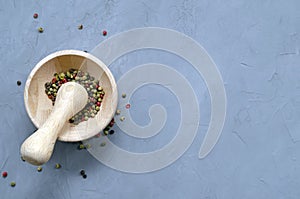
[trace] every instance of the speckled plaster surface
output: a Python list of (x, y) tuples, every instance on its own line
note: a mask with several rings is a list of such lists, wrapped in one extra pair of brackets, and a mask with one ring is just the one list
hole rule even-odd
[[(299, 52), (300, 40), (300, 2), (296, 0), (261, 0), (246, 1), (242, 0), (216, 1), (201, 0), (151, 1), (120, 1), (116, 0), (98, 1), (32, 1), (0, 0), (0, 67), (1, 71), (0, 78), (1, 89), (0, 106), (1, 111), (0, 126), (0, 171), (8, 171), (8, 177), (0, 179), (0, 198), (130, 198), (249, 199), (298, 199), (300, 195), (300, 60)], [(101, 35), (103, 28), (108, 31), (107, 37), (130, 29), (152, 26), (174, 29), (191, 37), (202, 45), (212, 57), (219, 69), (223, 78), (228, 100), (227, 115), (225, 124), (220, 140), (212, 152), (203, 160), (198, 159), (198, 151), (206, 131), (210, 116), (210, 100), (204, 82), (187, 63), (173, 55), (150, 50), (131, 53), (114, 62), (110, 67), (117, 80), (127, 71), (136, 65), (154, 61), (172, 66), (186, 77), (192, 85), (198, 98), (201, 111), (200, 127), (194, 143), (182, 157), (169, 167), (155, 172), (144, 174), (132, 174), (120, 172), (107, 167), (97, 161), (86, 150), (76, 151), (77, 144), (57, 142), (53, 157), (43, 168), (42, 172), (38, 173), (35, 167), (21, 161), (19, 153), (20, 145), (35, 129), (26, 113), (23, 101), (24, 83), (28, 75), (37, 62), (50, 53), (65, 49), (91, 50), (106, 38)], [(146, 87), (136, 91), (131, 100), (131, 114), (138, 124), (144, 125), (148, 123), (147, 110), (153, 102), (165, 105), (166, 110), (171, 113), (161, 134), (148, 140), (134, 139), (125, 135), (116, 127), (116, 132), (111, 138), (114, 143), (128, 150), (139, 152), (149, 151), (161, 147), (173, 137), (173, 132), (178, 126), (179, 116), (178, 103), (173, 95), (161, 87), (150, 85), (151, 92)], [(79, 174), (80, 169), (85, 169), (89, 178), (83, 179)], [(63, 166), (60, 170), (55, 170), (54, 165), (58, 162)], [(10, 181), (16, 181), (16, 188), (9, 187)], [(41, 26), (45, 29), (41, 35), (36, 29)], [(36, 11), (39, 15), (38, 20), (31, 17)], [(76, 29), (79, 24), (83, 24), (83, 30)], [(17, 86), (16, 81), (21, 80), (23, 85)], [(154, 98), (153, 95), (163, 95), (160, 99)]]

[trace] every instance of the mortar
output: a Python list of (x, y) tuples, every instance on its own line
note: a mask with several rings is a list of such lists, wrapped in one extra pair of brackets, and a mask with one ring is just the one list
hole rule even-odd
[[(51, 101), (45, 93), (45, 83), (51, 81), (53, 74), (67, 71), (72, 68), (87, 72), (97, 80), (105, 92), (105, 95), (98, 113), (94, 118), (90, 118), (86, 121), (82, 122), (77, 125), (72, 124), (68, 122), (68, 118), (59, 119), (58, 123), (61, 123), (61, 128), (57, 130), (55, 139), (53, 145), (55, 144), (56, 138), (61, 141), (72, 142), (84, 140), (93, 137), (106, 127), (114, 116), (116, 110), (118, 97), (116, 84), (113, 76), (108, 68), (104, 63), (94, 56), (86, 52), (75, 50), (65, 50), (53, 53), (41, 60), (34, 68), (31, 72), (26, 82), (24, 94), (24, 100), (27, 113), (34, 124), (37, 128), (41, 128), (46, 121), (47, 121), (53, 110), (53, 106)], [(25, 141), (21, 148), (21, 155), (26, 157), (26, 152), (31, 146), (33, 150), (39, 151), (38, 147), (42, 148), (42, 143), (47, 142), (47, 138), (33, 134), (32, 136), (36, 136), (39, 137), (38, 141), (25, 145)], [(42, 164), (48, 161), (52, 153), (53, 148), (49, 153), (51, 153), (48, 159), (47, 158), (39, 162), (30, 160), (32, 157), (27, 159), (27, 161), (33, 164), (38, 165)], [(56, 111), (57, 117), (68, 108), (63, 105), (55, 108), (59, 110)], [(38, 155), (39, 157), (39, 154), (35, 152), (33, 156)], [(76, 96), (77, 99), (82, 96)], [(72, 104), (74, 109), (75, 104)], [(79, 111), (71, 113), (74, 114)], [(53, 115), (52, 118), (56, 118)]]

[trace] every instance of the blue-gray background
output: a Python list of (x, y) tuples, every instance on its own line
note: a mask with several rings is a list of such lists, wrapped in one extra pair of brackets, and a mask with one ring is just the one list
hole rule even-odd
[[(1, 91), (0, 106), (1, 110), (0, 123), (1, 127), (0, 134), (0, 171), (8, 171), (8, 177), (0, 179), (0, 198), (165, 198), (232, 199), (271, 198), (298, 199), (300, 195), (300, 122), (300, 58), (299, 54), (300, 36), (300, 2), (296, 0), (257, 0), (247, 1), (243, 0), (215, 1), (202, 0), (150, 1), (121, 1), (117, 0), (95, 1), (56, 0), (48, 1), (8, 1), (0, 0), (0, 64), (1, 72), (0, 77)], [(113, 170), (98, 162), (85, 150), (77, 151), (77, 144), (65, 143), (58, 143), (52, 158), (43, 168), (42, 172), (38, 173), (35, 167), (21, 161), (19, 153), (20, 145), (35, 129), (25, 111), (23, 100), (24, 83), (28, 75), (37, 62), (50, 53), (65, 49), (91, 50), (106, 38), (101, 35), (103, 28), (108, 31), (107, 37), (130, 29), (152, 26), (174, 29), (191, 37), (202, 45), (209, 53), (217, 65), (223, 78), (228, 100), (228, 107), (226, 121), (220, 140), (212, 152), (203, 160), (198, 159), (198, 151), (206, 131), (210, 116), (209, 97), (201, 77), (197, 75), (191, 66), (176, 56), (156, 51), (135, 52), (119, 59), (110, 67), (117, 80), (127, 71), (136, 65), (151, 62), (168, 64), (185, 75), (192, 85), (198, 98), (201, 114), (199, 131), (194, 143), (180, 159), (165, 169), (145, 174), (129, 174)], [(137, 91), (131, 100), (132, 105), (131, 114), (138, 124), (147, 124), (149, 120), (147, 113), (150, 104), (159, 103), (164, 104), (169, 114), (167, 123), (160, 135), (149, 140), (134, 139), (125, 135), (115, 127), (117, 132), (111, 137), (114, 142), (125, 149), (138, 152), (150, 151), (163, 146), (173, 137), (178, 125), (180, 112), (176, 98), (168, 91), (153, 84)], [(88, 176), (85, 180), (79, 175), (80, 169), (85, 169)], [(54, 170), (56, 161), (62, 165), (61, 170)], [(45, 29), (41, 35), (36, 29), (41, 26)], [(13, 180), (18, 184), (13, 188), (8, 185)], [(39, 15), (38, 20), (31, 17), (36, 11)], [(83, 24), (83, 30), (76, 29), (79, 24)], [(23, 81), (19, 88), (16, 84), (17, 80)], [(164, 96), (158, 99), (154, 96)]]

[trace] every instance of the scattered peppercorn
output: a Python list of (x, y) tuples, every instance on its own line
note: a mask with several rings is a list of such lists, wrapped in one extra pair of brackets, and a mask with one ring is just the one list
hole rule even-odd
[(88, 177), (86, 176), (88, 175), (84, 174), (81, 176), (85, 179)]
[(42, 171), (42, 167), (40, 165), (37, 169), (38, 172), (41, 172)]
[(122, 98), (126, 98), (126, 94), (124, 92), (122, 95)]
[(55, 167), (56, 169), (60, 169), (61, 167), (62, 166), (58, 163), (56, 163)]
[(124, 121), (125, 119), (125, 117), (123, 115), (120, 119), (120, 121)]
[(14, 181), (10, 183), (11, 188), (12, 187), (15, 187), (16, 185), (16, 183)]
[(36, 18), (34, 19), (38, 18), (38, 14), (36, 13), (34, 13), (33, 18)]
[(5, 170), (3, 173), (2, 171), (2, 177), (5, 178), (6, 178), (8, 174)]
[(42, 33), (44, 32), (44, 29), (41, 27), (39, 27), (38, 30), (41, 34)]
[(128, 109), (132, 106), (130, 104), (126, 104), (125, 108), (126, 106), (126, 109)]
[(102, 31), (103, 36), (106, 36), (107, 35), (107, 31), (105, 30)]
[(19, 86), (21, 85), (21, 81), (18, 80), (17, 83), (18, 87)]
[(115, 131), (114, 130), (110, 130), (109, 133), (109, 134), (113, 135), (111, 134), (114, 134)]
[(81, 143), (78, 147), (79, 150), (85, 149), (85, 146), (82, 144)]
[(109, 131), (107, 130), (105, 130), (103, 131), (104, 135), (108, 135)]
[(82, 169), (80, 172), (80, 175), (84, 175), (85, 173), (84, 169), (83, 171)]
[(79, 30), (82, 30), (83, 29), (83, 25), (81, 23), (78, 27)]
[(116, 115), (120, 115), (121, 111), (121, 110), (118, 109), (116, 112)]

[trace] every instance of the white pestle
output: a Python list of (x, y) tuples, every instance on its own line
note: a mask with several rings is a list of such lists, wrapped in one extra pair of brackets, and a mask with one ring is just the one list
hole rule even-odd
[(55, 104), (51, 113), (48, 118), (45, 122), (40, 128), (24, 141), (21, 147), (21, 157), (26, 161), (34, 165), (41, 165), (47, 162), (50, 158), (53, 152), (54, 146), (59, 135), (64, 125), (71, 117), (84, 108), (87, 103), (88, 99), (88, 94), (84, 87), (77, 83), (73, 82), (67, 82), (61, 86), (57, 93)]

